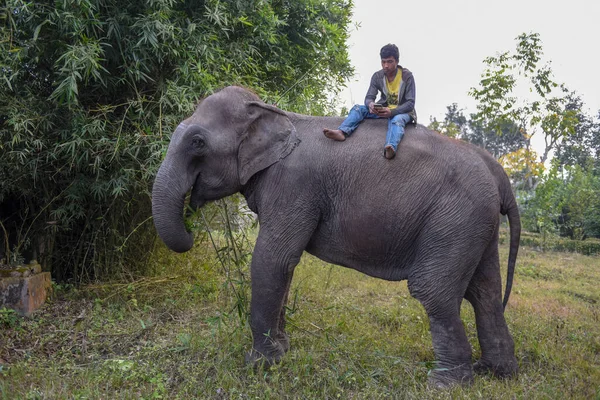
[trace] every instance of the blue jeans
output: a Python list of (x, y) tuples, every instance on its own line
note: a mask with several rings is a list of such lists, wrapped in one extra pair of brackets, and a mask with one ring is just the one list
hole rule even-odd
[[(411, 121), (412, 117), (407, 114), (399, 114), (388, 119), (388, 126), (385, 146), (390, 145), (393, 147), (394, 151), (397, 151), (397, 147), (404, 134), (405, 125)], [(355, 130), (363, 119), (377, 119), (382, 118), (375, 114), (369, 112), (369, 108), (364, 105), (355, 105), (352, 108), (347, 118), (341, 124), (338, 129), (344, 132), (348, 137)]]

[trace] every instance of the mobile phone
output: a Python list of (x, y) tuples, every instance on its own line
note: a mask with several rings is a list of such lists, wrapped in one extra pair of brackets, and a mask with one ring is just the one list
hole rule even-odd
[(384, 108), (384, 106), (383, 105), (378, 103), (374, 103), (373, 107), (376, 109), (380, 109), (379, 110)]

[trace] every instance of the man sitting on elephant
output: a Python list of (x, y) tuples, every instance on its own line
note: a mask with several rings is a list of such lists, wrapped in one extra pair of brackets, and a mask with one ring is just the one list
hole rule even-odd
[[(355, 105), (337, 130), (325, 128), (323, 132), (328, 138), (338, 141), (344, 141), (358, 126), (363, 119), (388, 118), (388, 125), (386, 143), (384, 149), (384, 155), (388, 160), (395, 157), (398, 145), (404, 134), (404, 129), (407, 123), (411, 122), (416, 123), (415, 99), (416, 92), (413, 74), (407, 69), (399, 65), (399, 51), (396, 45), (387, 43), (380, 51), (382, 69), (374, 73), (371, 79), (364, 105)], [(378, 103), (374, 102), (379, 91), (381, 95)]]

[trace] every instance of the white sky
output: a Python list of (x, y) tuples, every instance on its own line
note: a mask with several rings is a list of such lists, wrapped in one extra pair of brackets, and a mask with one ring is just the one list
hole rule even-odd
[(401, 64), (413, 72), (417, 89), (416, 107), (420, 123), (427, 125), (431, 116), (443, 119), (447, 106), (455, 102), (468, 113), (475, 111), (475, 103), (467, 94), (470, 88), (477, 86), (484, 68), (483, 59), (505, 51), (514, 51), (517, 45), (515, 38), (522, 33), (540, 33), (545, 61), (550, 61), (555, 80), (580, 94), (589, 113), (596, 116), (600, 106), (600, 0), (571, 0), (567, 1), (515, 0), (494, 1), (470, 0), (419, 0), (410, 2), (397, 0), (355, 0), (353, 22), (361, 25), (357, 28), (353, 27), (349, 41), (351, 61), (357, 72), (342, 95), (343, 105), (349, 106), (363, 102), (371, 75), (380, 68), (379, 50), (384, 44), (393, 43), (399, 47)]

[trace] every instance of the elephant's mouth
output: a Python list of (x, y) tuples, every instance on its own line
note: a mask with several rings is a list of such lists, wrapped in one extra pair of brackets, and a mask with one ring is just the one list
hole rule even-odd
[(189, 203), (189, 209), (193, 212), (197, 211), (197, 210), (205, 205), (207, 201), (198, 197), (195, 197), (193, 193), (192, 194)]
[(193, 211), (195, 211), (203, 206), (207, 201), (202, 194), (200, 187), (200, 177), (199, 174), (191, 190), (189, 205), (189, 208)]

